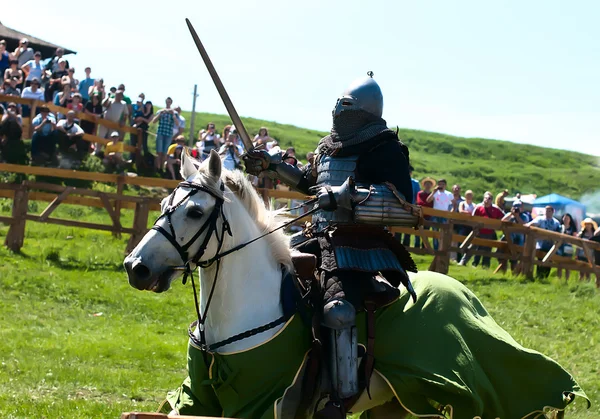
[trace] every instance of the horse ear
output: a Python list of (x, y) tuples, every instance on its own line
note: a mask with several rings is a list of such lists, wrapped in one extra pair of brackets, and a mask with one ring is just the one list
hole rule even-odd
[(221, 159), (217, 152), (213, 149), (212, 148), (210, 155), (209, 162), (208, 167), (209, 165), (209, 173), (213, 178), (218, 179), (221, 177), (222, 165)]
[(181, 155), (181, 166), (180, 173), (183, 179), (188, 179), (196, 174), (197, 174), (198, 170), (196, 166), (193, 162), (193, 159), (189, 153), (189, 148), (185, 147)]

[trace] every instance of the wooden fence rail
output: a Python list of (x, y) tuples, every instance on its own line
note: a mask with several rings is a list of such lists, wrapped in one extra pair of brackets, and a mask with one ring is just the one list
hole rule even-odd
[[(13, 198), (12, 217), (0, 216), (0, 222), (10, 225), (5, 244), (14, 251), (22, 248), (26, 221), (33, 221), (109, 231), (116, 235), (123, 233), (131, 234), (126, 251), (131, 251), (147, 231), (149, 211), (159, 211), (162, 197), (147, 197), (123, 195), (123, 185), (171, 188), (177, 187), (178, 181), (153, 178), (137, 177), (8, 164), (0, 164), (0, 171), (104, 182), (117, 184), (117, 194), (37, 182), (26, 181), (21, 184), (0, 184), (0, 197)], [(600, 244), (566, 235), (498, 220), (423, 208), (424, 215), (447, 219), (445, 223), (427, 221), (418, 229), (394, 227), (390, 228), (391, 233), (407, 234), (420, 237), (423, 244), (422, 248), (407, 247), (409, 251), (416, 254), (428, 254), (434, 257), (429, 269), (437, 272), (448, 273), (451, 252), (495, 258), (501, 262), (499, 269), (505, 269), (510, 261), (518, 261), (517, 272), (532, 278), (535, 266), (574, 270), (583, 273), (594, 273), (600, 287), (600, 267), (594, 263), (594, 250), (600, 250)], [(60, 204), (72, 204), (105, 209), (111, 220), (111, 225), (98, 224), (49, 217)], [(292, 191), (259, 189), (259, 193), (267, 200), (304, 200), (306, 196)], [(555, 254), (561, 245), (567, 243), (582, 249), (587, 258), (586, 262)], [(39, 216), (26, 213), (30, 200), (50, 202)], [(502, 232), (506, 239), (502, 241), (477, 237), (480, 230), (484, 228)], [(133, 227), (122, 227), (120, 209), (134, 209)], [(454, 224), (467, 225), (473, 229), (468, 236), (454, 234)], [(552, 241), (553, 245), (547, 253), (536, 249), (536, 242), (540, 240)], [(525, 244), (521, 246), (515, 245), (510, 238), (513, 233), (525, 235)], [(438, 241), (437, 250), (431, 242), (432, 238)], [(299, 222), (309, 221), (307, 217)]]

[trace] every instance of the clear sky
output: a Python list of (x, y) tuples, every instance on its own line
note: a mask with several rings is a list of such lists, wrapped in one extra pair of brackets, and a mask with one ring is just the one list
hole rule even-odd
[(240, 115), (328, 131), (335, 99), (352, 80), (372, 70), (384, 93), (384, 117), (390, 125), (472, 137), (492, 138), (566, 149), (600, 155), (600, 24), (600, 2), (594, 0), (573, 2), (548, 0), (504, 1), (307, 0), (292, 2), (278, 0), (154, 1), (103, 0), (95, 3), (74, 1), (58, 6), (39, 0), (30, 0), (25, 3), (4, 2), (0, 19), (5, 25), (78, 51), (77, 55), (68, 57), (80, 78), (85, 66), (91, 65), (93, 77), (103, 77), (108, 85), (126, 84), (127, 94), (132, 98), (142, 91), (156, 104), (171, 96), (183, 109), (191, 110), (193, 84), (199, 85), (198, 111), (226, 113), (185, 25), (186, 16), (193, 22)]

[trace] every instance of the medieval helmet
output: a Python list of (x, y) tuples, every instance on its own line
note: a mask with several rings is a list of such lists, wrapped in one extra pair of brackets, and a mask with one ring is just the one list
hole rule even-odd
[(332, 113), (334, 119), (346, 110), (360, 110), (373, 115), (378, 118), (382, 118), (383, 102), (383, 98), (381, 90), (378, 84), (373, 78), (373, 72), (368, 71), (368, 77), (355, 80), (343, 93), (341, 97), (337, 100), (336, 105)]

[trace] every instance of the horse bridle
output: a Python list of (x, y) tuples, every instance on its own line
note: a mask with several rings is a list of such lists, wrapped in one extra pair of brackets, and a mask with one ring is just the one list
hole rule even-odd
[[(188, 332), (191, 340), (200, 347), (207, 363), (206, 352), (214, 350), (231, 343), (245, 339), (273, 328), (288, 320), (286, 315), (264, 325), (248, 330), (216, 343), (207, 346), (205, 335), (205, 324), (210, 304), (215, 290), (221, 259), (230, 254), (245, 247), (250, 244), (289, 225), (318, 210), (318, 206), (253, 239), (238, 245), (224, 252), (220, 253), (226, 233), (232, 236), (231, 229), (223, 208), (224, 198), (205, 186), (192, 182), (186, 181), (180, 183), (172, 193), (167, 208), (156, 220), (152, 228), (160, 233), (172, 244), (179, 254), (183, 262), (183, 266), (171, 268), (184, 271), (183, 284), (185, 284), (188, 276), (191, 278), (196, 312), (198, 320), (196, 324), (200, 333), (200, 342), (195, 336), (191, 328)], [(206, 192), (217, 200), (208, 218), (192, 238), (182, 245), (178, 241), (171, 219), (172, 214), (186, 201), (200, 191)], [(200, 313), (198, 298), (193, 273), (197, 266), (206, 268), (210, 266), (216, 262), (215, 275), (203, 314)], [(217, 250), (213, 257), (205, 261), (199, 261), (204, 255), (209, 242), (214, 233), (217, 239)], [(206, 233), (204, 239), (193, 258), (189, 258), (189, 249), (205, 231)], [(173, 201), (178, 188), (191, 188), (190, 192), (173, 207)], [(166, 217), (170, 232), (155, 223)], [(217, 221), (220, 215), (222, 219), (221, 235), (217, 234)], [(307, 201), (298, 207), (289, 209), (291, 210), (306, 206), (316, 202), (316, 198)], [(221, 182), (220, 191), (224, 192), (224, 183)], [(192, 263), (195, 267), (191, 267)]]
[[(205, 186), (195, 183), (186, 181), (179, 184), (172, 193), (169, 202), (167, 210), (157, 218), (152, 229), (161, 233), (175, 248), (179, 254), (183, 262), (183, 266), (187, 268), (190, 262), (197, 266), (199, 260), (204, 254), (209, 241), (213, 233), (216, 233), (216, 223), (220, 214), (223, 220), (223, 225), (221, 237), (217, 235), (219, 246), (218, 253), (222, 244), (225, 231), (231, 236), (231, 231), (223, 210), (224, 199)], [(185, 202), (199, 191), (205, 192), (211, 195), (216, 201), (215, 205), (206, 221), (196, 233), (183, 245), (179, 244), (171, 219), (172, 214)], [(188, 250), (206, 230), (207, 233), (200, 247), (192, 259), (189, 257)], [(190, 192), (181, 200), (177, 204), (173, 206), (173, 201), (178, 188), (191, 188)], [(167, 222), (170, 232), (155, 223), (166, 216)], [(222, 183), (219, 190), (224, 191), (224, 186)]]

